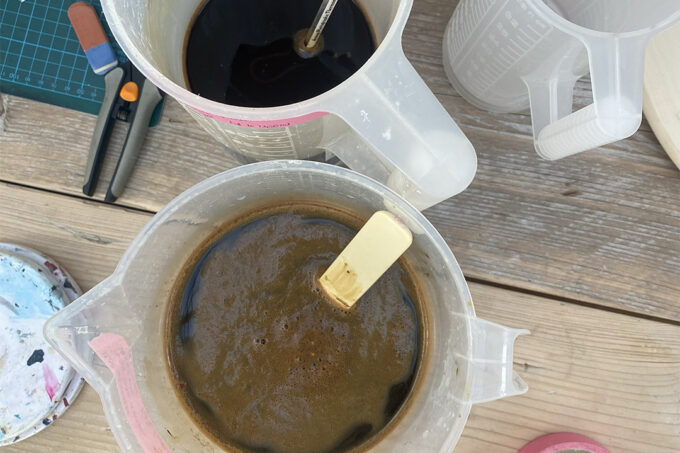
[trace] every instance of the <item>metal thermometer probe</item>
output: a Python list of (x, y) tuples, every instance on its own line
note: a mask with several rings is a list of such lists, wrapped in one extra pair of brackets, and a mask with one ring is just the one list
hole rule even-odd
[(311, 27), (307, 29), (298, 31), (294, 37), (294, 47), (296, 52), (303, 58), (310, 58), (319, 54), (323, 49), (323, 41), (322, 32), (338, 0), (323, 0)]
[(327, 22), (338, 0), (323, 0), (323, 1), (312, 24), (308, 31), (304, 44), (308, 48), (312, 48), (316, 45)]

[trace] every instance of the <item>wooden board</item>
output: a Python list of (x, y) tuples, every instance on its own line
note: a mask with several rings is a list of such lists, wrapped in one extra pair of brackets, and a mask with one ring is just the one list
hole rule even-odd
[[(456, 252), (465, 274), (476, 279), (680, 321), (680, 268), (677, 261), (680, 254), (680, 176), (646, 125), (631, 138), (597, 150), (553, 162), (540, 160), (533, 149), (529, 116), (525, 113), (493, 114), (475, 108), (458, 96), (445, 78), (441, 60), (441, 38), (456, 3), (439, 0), (416, 0), (404, 36), (404, 47), (409, 58), (476, 147), (480, 166), (475, 181), (466, 192), (425, 212)], [(5, 117), (0, 123), (0, 180), (81, 196), (82, 178), (95, 117), (13, 97), (5, 97)], [(120, 204), (154, 212), (192, 184), (238, 164), (223, 148), (202, 131), (176, 102), (168, 100), (162, 124), (150, 131), (144, 149)], [(116, 129), (95, 198), (102, 199), (124, 137), (123, 127)], [(592, 101), (587, 79), (577, 83), (575, 104), (577, 108)]]
[(680, 45), (680, 23), (669, 29), (653, 38), (647, 47), (645, 67), (644, 92), (643, 100), (644, 112), (654, 132), (665, 150), (680, 169)]
[[(591, 435), (617, 453), (673, 453), (680, 450), (680, 407), (677, 396), (680, 392), (680, 326), (555, 301), (544, 297), (523, 295), (509, 290), (472, 283), (471, 288), (477, 311), (481, 317), (513, 327), (531, 329), (533, 335), (520, 338), (516, 345), (516, 367), (531, 388), (526, 395), (475, 406), (456, 453), (515, 453), (525, 442), (548, 432), (569, 430)], [(86, 291), (111, 273), (126, 246), (151, 215), (7, 184), (0, 184), (0, 241), (12, 241), (36, 247), (61, 262)], [(118, 451), (104, 417), (99, 400), (89, 386), (63, 417), (47, 430), (15, 446), (4, 448), (2, 453), (55, 452), (94, 453)]]
[(475, 406), (456, 453), (516, 453), (521, 446), (534, 438), (550, 432), (571, 431), (587, 435), (599, 441), (614, 453), (677, 453), (680, 449), (680, 405), (678, 401), (680, 362), (678, 327), (605, 311), (523, 295), (474, 283), (471, 288), (478, 316), (509, 326), (531, 329), (532, 335), (518, 338), (515, 351), (515, 366), (530, 388), (526, 395)]
[(680, 318), (680, 180), (675, 169), (659, 164), (652, 155), (648, 161), (620, 150), (606, 149), (563, 160), (558, 167), (534, 154), (526, 154), (521, 147), (525, 140), (507, 136), (499, 141), (495, 133), (475, 133), (468, 134), (479, 151), (479, 168), (475, 180), (467, 191), (425, 212), (458, 256), (466, 276), (482, 280), (675, 320)]
[[(680, 216), (680, 176), (655, 142), (625, 142), (557, 162), (542, 161), (534, 152), (528, 135), (493, 132), (478, 126), (463, 128), (478, 151), (479, 165), (476, 179), (467, 191), (425, 212), (456, 252), (465, 274), (478, 279), (677, 320), (680, 314), (677, 295), (680, 291)], [(8, 98), (5, 132), (0, 135), (0, 179), (79, 196), (93, 117), (12, 97)], [(193, 121), (173, 100), (169, 102), (161, 125), (152, 131), (120, 204), (151, 211), (158, 210), (180, 192), (203, 179), (237, 164), (224, 149), (196, 127)], [(107, 154), (97, 199), (101, 199), (118, 157), (114, 152)], [(122, 130), (115, 131), (113, 150), (122, 144)], [(465, 104), (458, 98), (449, 96), (448, 100)]]
[(87, 290), (110, 274), (137, 231), (141, 229), (151, 217), (149, 214), (133, 212), (101, 203), (60, 196), (36, 190), (23, 188), (0, 182), (0, 242), (10, 242), (36, 249), (53, 258), (70, 271), (83, 290)]
[[(34, 248), (53, 258), (68, 270), (85, 292), (111, 274), (121, 256), (136, 233), (149, 219), (151, 215), (108, 206), (103, 204), (0, 183), (0, 242), (11, 242)], [(105, 418), (99, 398), (91, 387), (86, 385), (80, 395), (61, 419), (41, 433), (14, 446), (1, 448), (2, 452), (49, 452), (62, 453), (119, 452)]]

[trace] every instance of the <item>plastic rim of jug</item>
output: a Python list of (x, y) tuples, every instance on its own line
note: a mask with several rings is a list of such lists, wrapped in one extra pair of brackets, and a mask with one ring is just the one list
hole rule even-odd
[[(234, 119), (237, 125), (267, 128), (282, 127), (314, 119), (326, 113), (322, 111), (313, 113), (306, 116), (300, 116), (300, 110), (317, 110), (318, 106), (324, 102), (335, 98), (338, 92), (344, 92), (340, 85), (336, 86), (329, 90), (316, 96), (296, 103), (274, 107), (264, 107), (258, 108), (234, 106), (210, 100), (194, 93), (181, 86), (169, 78), (153, 65), (139, 49), (132, 36), (128, 34), (119, 32), (125, 27), (124, 20), (114, 7), (112, 2), (118, 0), (103, 0), (102, 9), (119, 45), (124, 52), (143, 74), (170, 95), (187, 103), (202, 113), (226, 119)], [(411, 7), (412, 0), (399, 2), (398, 10), (394, 13), (396, 23), (389, 28), (382, 42), (387, 43), (400, 38), (401, 32), (400, 28), (404, 25)], [(363, 67), (373, 66), (389, 46), (380, 44)], [(358, 70), (346, 80), (349, 81), (360, 78), (360, 74)], [(263, 121), (263, 114), (269, 119)]]

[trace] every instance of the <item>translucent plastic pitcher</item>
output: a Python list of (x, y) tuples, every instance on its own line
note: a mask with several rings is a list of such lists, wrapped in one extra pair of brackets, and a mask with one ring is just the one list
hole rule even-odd
[(472, 404), (522, 393), (527, 390), (526, 384), (512, 371), (515, 337), (528, 331), (511, 329), (476, 318), (464, 277), (447, 244), (423, 215), (386, 187), (358, 173), (331, 165), (304, 161), (274, 161), (243, 166), (215, 176), (187, 190), (157, 214), (132, 242), (112, 275), (48, 321), (45, 331), (46, 337), (75, 367), (100, 395), (109, 424), (123, 452), (178, 452), (197, 453), (222, 451), (215, 442), (201, 431), (187, 414), (177, 397), (166, 366), (163, 333), (170, 291), (183, 266), (197, 247), (223, 224), (255, 209), (282, 202), (307, 201), (327, 203), (367, 218), (377, 210), (388, 209), (406, 222), (414, 234), (414, 240), (406, 255), (422, 291), (426, 329), (425, 352), (411, 398), (391, 431), (371, 448), (370, 452), (391, 453), (434, 452), (451, 453), (463, 429)]
[[(680, 18), (680, 0), (460, 0), (446, 31), (444, 42), (444, 66), (451, 82), (461, 95), (474, 105), (496, 112), (516, 112), (530, 106), (536, 151), (545, 159), (557, 159), (628, 137), (636, 131), (641, 121), (644, 56), (647, 43), (652, 36), (670, 26)], [(572, 95), (575, 82), (589, 71), (592, 84), (593, 104), (572, 113)]]
[(350, 167), (386, 184), (420, 208), (425, 208), (465, 190), (476, 172), (476, 158), (473, 147), (406, 58), (402, 50), (401, 37), (413, 0), (358, 0), (374, 30), (378, 46), (371, 58), (345, 82), (320, 95), (298, 103), (270, 108), (245, 108), (218, 103), (196, 95), (187, 89), (183, 65), (184, 39), (193, 15), (203, 0), (101, 0), (108, 23), (118, 42), (133, 63), (157, 86), (178, 100), (207, 131), (219, 141), (250, 159), (259, 160), (284, 159), (307, 159), (330, 151)]

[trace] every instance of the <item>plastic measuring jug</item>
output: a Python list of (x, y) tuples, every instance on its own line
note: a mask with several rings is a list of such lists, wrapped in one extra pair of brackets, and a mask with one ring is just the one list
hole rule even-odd
[(387, 209), (404, 220), (414, 234), (413, 242), (406, 255), (422, 291), (427, 337), (424, 345), (425, 355), (408, 405), (384, 438), (370, 448), (370, 452), (451, 452), (462, 431), (472, 404), (522, 393), (527, 390), (526, 384), (513, 372), (513, 345), (516, 337), (528, 331), (508, 328), (476, 318), (464, 277), (448, 245), (422, 214), (395, 193), (376, 181), (347, 169), (317, 162), (301, 161), (271, 161), (243, 166), (217, 175), (191, 188), (172, 201), (149, 222), (132, 242), (112, 275), (49, 320), (45, 330), (46, 338), (65, 356), (101, 396), (108, 422), (123, 452), (218, 452), (222, 450), (198, 428), (178, 400), (166, 364), (163, 333), (169, 295), (174, 282), (194, 250), (223, 224), (253, 210), (278, 203), (296, 201), (320, 202), (350, 211), (367, 219), (374, 211)]
[(271, 108), (245, 108), (218, 103), (196, 95), (187, 89), (183, 58), (186, 32), (202, 0), (101, 0), (108, 24), (124, 52), (148, 79), (180, 102), (202, 127), (222, 143), (250, 160), (307, 159), (329, 152), (337, 156), (351, 168), (386, 184), (422, 209), (459, 193), (469, 185), (476, 171), (476, 157), (473, 147), (405, 57), (401, 44), (402, 32), (412, 5), (412, 0), (357, 0), (374, 30), (378, 46), (371, 58), (345, 82), (320, 95), (298, 103)]
[[(476, 106), (495, 112), (517, 112), (530, 106), (536, 151), (544, 158), (554, 160), (628, 137), (636, 131), (641, 121), (644, 57), (646, 46), (650, 38), (680, 19), (680, 1), (673, 0), (461, 0), (456, 9), (446, 30), (444, 42), (444, 66), (451, 82), (462, 96)], [(576, 81), (589, 71), (592, 85), (593, 104), (572, 113), (573, 88)]]

